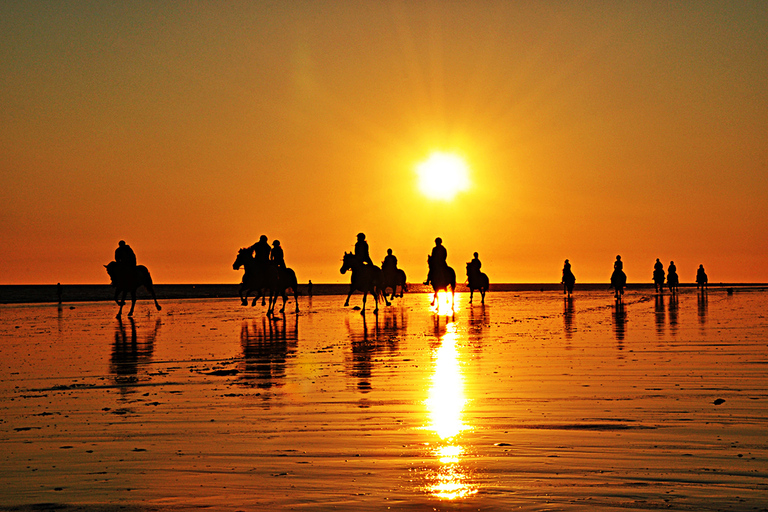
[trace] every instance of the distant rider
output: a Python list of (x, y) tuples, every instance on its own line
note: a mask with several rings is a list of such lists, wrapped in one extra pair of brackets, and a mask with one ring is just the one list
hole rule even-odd
[(428, 258), (429, 270), (427, 278), (424, 284), (430, 284), (433, 280), (435, 270), (439, 270), (445, 268), (447, 265), (447, 250), (442, 244), (442, 239), (438, 236), (435, 240), (435, 247), (433, 247), (430, 257)]
[(251, 248), (252, 251), (254, 251), (256, 264), (263, 267), (267, 265), (270, 261), (270, 256), (272, 249), (270, 246), (266, 235), (261, 235), (259, 241), (254, 244)]
[(382, 263), (382, 270), (386, 272), (397, 270), (397, 258), (393, 255), (393, 251), (390, 247), (387, 251), (387, 255), (384, 259)]
[(119, 240), (118, 247), (115, 251), (115, 260), (118, 265), (119, 274), (123, 279), (131, 278), (134, 274), (137, 263), (135, 254), (131, 247), (123, 240)]
[(474, 272), (480, 272), (480, 271), (482, 264), (478, 256), (478, 252), (474, 252), (473, 254), (473, 258), (469, 263), (469, 269)]
[(273, 247), (271, 250), (271, 260), (272, 264), (279, 268), (285, 268), (284, 253), (279, 241), (274, 239), (273, 243)]

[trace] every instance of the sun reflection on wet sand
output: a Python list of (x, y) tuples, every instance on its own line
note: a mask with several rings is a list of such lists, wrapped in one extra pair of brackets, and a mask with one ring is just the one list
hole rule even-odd
[(432, 383), (426, 403), (430, 420), (430, 424), (425, 428), (437, 434), (439, 439), (430, 452), (439, 462), (439, 466), (428, 474), (427, 492), (438, 498), (452, 500), (469, 496), (477, 492), (477, 487), (469, 482), (468, 472), (462, 465), (462, 457), (466, 451), (460, 442), (460, 434), (472, 428), (463, 421), (463, 413), (468, 400), (464, 393), (464, 382), (457, 344), (459, 340), (456, 322), (449, 322), (445, 327), (445, 331), (435, 352), (436, 359)]

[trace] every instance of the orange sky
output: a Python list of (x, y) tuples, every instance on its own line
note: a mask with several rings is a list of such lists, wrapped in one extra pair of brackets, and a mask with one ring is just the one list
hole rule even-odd
[[(650, 282), (654, 259), (675, 260), (682, 281), (691, 282), (701, 262), (714, 282), (768, 282), (768, 2), (224, 2), (6, 2), (0, 6), (0, 284), (108, 283), (103, 265), (111, 260), (118, 240), (126, 239), (158, 283), (237, 283), (241, 275), (230, 268), (239, 247), (254, 243), (261, 234), (281, 240), (287, 261), (302, 282), (347, 282), (338, 272), (343, 251), (352, 249), (357, 232), (365, 231), (376, 262), (392, 247), (411, 282), (426, 278), (426, 258), (436, 235), (444, 238), (450, 264), (463, 276), (464, 264), (478, 250), (492, 282), (557, 282), (564, 258), (570, 258), (578, 282), (608, 282), (615, 254), (621, 254), (630, 282)], [(471, 170), (472, 187), (451, 202), (428, 201), (417, 189), (415, 166), (437, 149), (464, 156)]]

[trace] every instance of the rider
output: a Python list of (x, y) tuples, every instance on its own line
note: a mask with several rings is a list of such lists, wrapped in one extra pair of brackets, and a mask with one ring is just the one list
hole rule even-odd
[(566, 278), (572, 274), (571, 267), (571, 263), (570, 265), (569, 259), (565, 259), (564, 266), (562, 272), (562, 282), (564, 283)]
[(473, 254), (473, 258), (469, 263), (470, 267), (469, 268), (475, 272), (479, 272), (481, 268), (482, 264), (478, 256), (478, 252), (474, 252)]
[(372, 261), (369, 254), (369, 249), (367, 241), (365, 239), (365, 234), (361, 232), (357, 236), (357, 241), (355, 245), (354, 252), (355, 256), (360, 263), (365, 264), (373, 265)]
[(259, 241), (254, 244), (251, 248), (255, 255), (256, 264), (263, 266), (267, 265), (270, 260), (270, 254), (272, 250), (270, 246), (266, 235), (261, 235)]
[(668, 274), (676, 274), (676, 267), (674, 263), (674, 261), (670, 261), (670, 264), (668, 268)]
[(438, 236), (435, 240), (435, 248), (434, 246), (428, 261), (429, 263), (429, 269), (427, 279), (424, 284), (431, 284), (433, 277), (433, 273), (435, 270), (445, 268), (447, 265), (447, 250), (442, 244), (442, 239)]
[(659, 257), (658, 259), (657, 257), (656, 262), (654, 265), (654, 271), (663, 271), (663, 264), (661, 263)]
[(137, 262), (135, 254), (131, 247), (123, 240), (119, 240), (118, 247), (115, 251), (115, 260), (118, 265), (119, 273), (122, 277), (127, 278), (133, 275)]
[(273, 243), (273, 247), (271, 250), (271, 255), (270, 257), (272, 264), (279, 268), (285, 268), (284, 253), (279, 241), (274, 239)]
[(382, 263), (382, 270), (386, 272), (393, 271), (397, 269), (397, 258), (393, 255), (393, 251), (390, 247), (387, 251), (387, 255), (384, 259)]
[(697, 286), (701, 286), (702, 290), (704, 289), (708, 282), (708, 278), (702, 263), (699, 267), (697, 270), (696, 280)]
[(614, 263), (614, 270), (619, 271), (623, 271), (623, 262), (621, 261), (621, 257), (622, 256), (618, 255), (616, 256), (616, 260)]

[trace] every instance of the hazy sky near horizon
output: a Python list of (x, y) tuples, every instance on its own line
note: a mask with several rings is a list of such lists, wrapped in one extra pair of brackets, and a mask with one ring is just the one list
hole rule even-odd
[[(242, 274), (231, 269), (238, 248), (254, 243), (262, 233), (283, 243), (287, 263), (303, 282), (346, 282), (339, 270), (344, 250), (352, 250), (357, 232), (365, 231), (375, 262), (391, 247), (412, 282), (426, 278), (426, 257), (437, 235), (444, 239), (450, 264), (464, 277), (464, 264), (478, 250), (492, 282), (558, 282), (564, 258), (570, 258), (578, 282), (608, 282), (616, 254), (621, 254), (630, 282), (650, 282), (654, 259), (675, 260), (682, 281), (691, 282), (700, 263), (714, 282), (768, 282), (768, 2), (531, 2), (481, 1), (111, 2), (6, 0), (0, 8), (0, 284), (108, 283), (105, 269), (120, 239), (126, 240), (159, 283), (238, 282)], [(417, 190), (415, 167), (435, 150), (461, 155), (470, 169), (471, 187), (450, 202), (429, 200)]]

